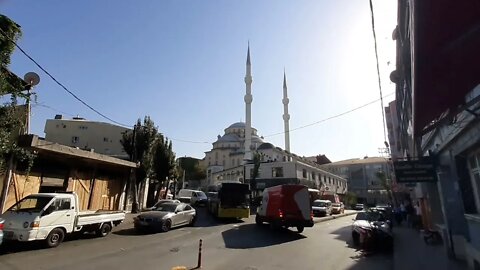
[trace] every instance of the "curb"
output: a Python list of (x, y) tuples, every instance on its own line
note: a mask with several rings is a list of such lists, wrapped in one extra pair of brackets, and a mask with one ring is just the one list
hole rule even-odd
[(322, 218), (315, 220), (314, 221), (315, 225), (317, 223), (319, 223), (323, 222), (328, 221), (339, 218), (352, 215), (357, 214), (357, 212), (352, 212), (350, 213), (346, 213), (333, 216), (333, 215), (331, 216)]

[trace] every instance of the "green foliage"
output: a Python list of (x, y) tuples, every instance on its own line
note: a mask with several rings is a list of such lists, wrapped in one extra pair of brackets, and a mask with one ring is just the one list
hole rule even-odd
[[(143, 122), (139, 119), (135, 125), (135, 133), (131, 131), (124, 133), (120, 142), (123, 148), (130, 158), (132, 160), (140, 163), (140, 165), (136, 172), (137, 180), (137, 184), (153, 174), (152, 168), (153, 146), (156, 139), (159, 135), (158, 130), (149, 116), (145, 116)], [(135, 143), (133, 141), (135, 136)]]
[(185, 170), (185, 179), (188, 180), (202, 180), (206, 178), (206, 172), (205, 168), (201, 167), (199, 163), (199, 160), (194, 158), (188, 157), (183, 157), (178, 159), (178, 177), (183, 180), (183, 174)]
[(9, 159), (12, 158), (16, 161), (26, 163), (27, 176), (33, 164), (35, 155), (32, 153), (18, 146), (17, 142), (17, 138), (24, 128), (25, 122), (25, 113), (18, 113), (23, 109), (17, 106), (17, 101), (18, 97), (29, 99), (30, 96), (21, 92), (29, 88), (24, 81), (8, 70), (7, 68), (11, 60), (11, 55), (15, 48), (14, 44), (9, 40), (17, 41), (21, 36), (21, 31), (20, 26), (5, 16), (0, 14), (0, 26), (1, 30), (0, 35), (0, 96), (10, 95), (10, 102), (0, 105), (0, 170), (5, 170)]
[(253, 163), (254, 165), (253, 169), (253, 173), (252, 177), (250, 181), (250, 186), (251, 190), (257, 189), (256, 188), (256, 178), (258, 177), (261, 161), (262, 157), (261, 156), (258, 152), (255, 152), (253, 155)]
[(351, 192), (347, 192), (347, 193), (344, 198), (344, 204), (348, 206), (351, 206), (357, 204), (357, 197), (355, 193)]

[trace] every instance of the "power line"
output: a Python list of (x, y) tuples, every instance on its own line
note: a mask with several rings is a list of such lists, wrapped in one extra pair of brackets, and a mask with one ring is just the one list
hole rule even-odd
[[(379, 99), (377, 99), (372, 101), (344, 112), (327, 118), (318, 121), (305, 125), (295, 128), (289, 130), (289, 132), (301, 129), (315, 125), (342, 116), (360, 109), (375, 103), (383, 99), (383, 97)], [(270, 137), (280, 135), (286, 133), (284, 132), (280, 132), (276, 133), (264, 136), (265, 137)], [(394, 94), (394, 92), (393, 92), (383, 96), (386, 97), (390, 96)]]
[(379, 64), (379, 60), (377, 46), (377, 41), (375, 28), (374, 13), (372, 0), (369, 0), (370, 8), (371, 12), (372, 30), (374, 40), (375, 54), (376, 60), (377, 74), (379, 87), (380, 99), (381, 103), (382, 119), (383, 128), (384, 136), (384, 141), (386, 144), (387, 140), (386, 130), (385, 117), (384, 107), (382, 89), (381, 81)]
[[(47, 108), (53, 111), (57, 112), (70, 116), (74, 117), (77, 115), (63, 111), (51, 106), (44, 103), (38, 103), (31, 105), (34, 107), (42, 107)], [(168, 139), (174, 141), (189, 143), (200, 144), (210, 144), (210, 142), (202, 141), (197, 141), (185, 140), (181, 139), (173, 138), (167, 136)]]
[(11, 42), (30, 60), (40, 69), (48, 76), (57, 84), (78, 101), (102, 117), (108, 120), (121, 126), (128, 127), (131, 125), (127, 125), (114, 120), (97, 110), (77, 96), (76, 94), (71, 91), (64, 85), (60, 82), (44, 68), (25, 51), (0, 28), (0, 31), (3, 36)]

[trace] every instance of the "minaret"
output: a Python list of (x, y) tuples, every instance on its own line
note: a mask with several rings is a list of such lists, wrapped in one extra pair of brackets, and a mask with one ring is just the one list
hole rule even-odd
[(283, 89), (283, 100), (282, 100), (284, 107), (284, 112), (283, 116), (284, 124), (285, 144), (285, 150), (289, 152), (290, 152), (290, 147), (289, 128), (289, 124), (290, 116), (288, 112), (288, 108), (289, 100), (287, 95), (287, 91), (286, 76), (285, 71), (284, 69)]
[(251, 151), (250, 146), (251, 148), (251, 105), (253, 98), (251, 92), (251, 86), (252, 82), (251, 69), (250, 54), (249, 43), (248, 45), (247, 53), (246, 70), (246, 74), (244, 79), (246, 87), (246, 93), (244, 97), (246, 108), (246, 116), (245, 139), (245, 144), (244, 142), (245, 149), (244, 162), (247, 162), (252, 159)]

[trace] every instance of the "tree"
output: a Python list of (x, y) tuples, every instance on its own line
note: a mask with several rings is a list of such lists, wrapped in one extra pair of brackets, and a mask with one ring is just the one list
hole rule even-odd
[(356, 204), (357, 202), (357, 197), (355, 193), (351, 192), (347, 192), (347, 194), (345, 196), (344, 202), (346, 206), (352, 206)]
[(388, 197), (391, 203), (393, 204), (394, 200), (393, 199), (393, 194), (392, 190), (391, 185), (388, 180), (386, 175), (385, 172), (381, 171), (379, 171), (376, 173), (376, 177), (379, 179), (382, 186), (387, 192)]
[(260, 167), (261, 161), (261, 157), (260, 153), (256, 152), (253, 155), (253, 165), (254, 165), (252, 174), (250, 182), (250, 189), (252, 193), (252, 197), (256, 197), (257, 182), (256, 180), (259, 174)]
[(140, 191), (139, 186), (145, 180), (153, 175), (152, 165), (153, 159), (152, 146), (159, 134), (157, 129), (149, 116), (144, 116), (143, 124), (140, 119), (138, 119), (133, 131), (128, 131), (124, 133), (120, 142), (124, 150), (129, 156), (131, 160), (140, 164), (138, 168), (135, 171), (135, 177), (132, 178), (130, 184), (133, 191), (133, 201), (132, 212), (137, 212), (139, 192)]
[(199, 181), (205, 179), (206, 179), (206, 169), (199, 164), (199, 160), (195, 158), (189, 157), (180, 157), (182, 158), (178, 158), (178, 171), (177, 171), (179, 179), (183, 179), (184, 177), (184, 172), (185, 174), (185, 180), (190, 180)]
[(24, 90), (28, 90), (31, 88), (24, 81), (8, 70), (9, 65), (11, 60), (11, 56), (15, 48), (13, 41), (17, 41), (21, 36), (21, 30), (19, 25), (5, 16), (0, 14), (0, 82), (0, 97), (10, 95), (10, 102), (5, 104), (0, 105), (0, 172), (7, 168), (8, 159), (12, 165), (15, 161), (26, 162), (27, 174), (33, 165), (34, 154), (18, 146), (17, 141), (17, 137), (25, 125), (25, 113), (19, 113), (23, 110), (17, 106), (18, 102), (18, 98), (30, 99), (30, 95), (23, 93)]
[(152, 150), (152, 165), (153, 175), (159, 182), (159, 184), (155, 198), (155, 201), (158, 201), (160, 197), (160, 191), (165, 184), (166, 193), (168, 190), (168, 179), (176, 179), (175, 154), (172, 148), (172, 142), (170, 141), (162, 135), (158, 135), (153, 145)]

